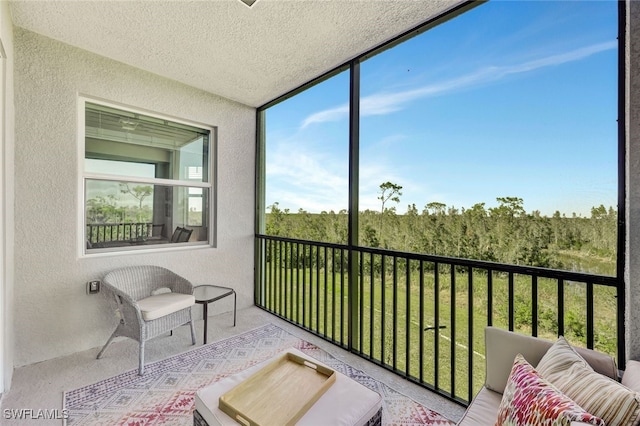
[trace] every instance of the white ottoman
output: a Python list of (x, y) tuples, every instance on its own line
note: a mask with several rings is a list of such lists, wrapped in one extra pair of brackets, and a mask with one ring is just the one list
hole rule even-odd
[[(339, 372), (336, 372), (336, 380), (333, 384), (304, 415), (296, 425), (334, 425), (365, 426), (381, 424), (381, 396)], [(194, 426), (238, 426), (237, 422), (218, 408), (218, 398), (274, 359), (269, 359), (242, 372), (226, 378), (197, 392), (195, 398)], [(291, 347), (287, 351), (317, 363), (318, 361)]]

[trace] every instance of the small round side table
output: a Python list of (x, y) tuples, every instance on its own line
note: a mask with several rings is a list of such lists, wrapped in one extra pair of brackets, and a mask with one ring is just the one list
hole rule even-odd
[(227, 287), (212, 285), (199, 285), (194, 287), (194, 293), (196, 304), (203, 304), (204, 332), (204, 345), (207, 341), (208, 311), (208, 304), (216, 301), (228, 296), (233, 295), (234, 299), (233, 318), (233, 326), (236, 327), (236, 293), (234, 289)]

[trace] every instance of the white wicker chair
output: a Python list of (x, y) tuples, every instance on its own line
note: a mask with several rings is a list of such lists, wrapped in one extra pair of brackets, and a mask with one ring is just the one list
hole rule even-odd
[[(110, 272), (103, 278), (103, 287), (113, 293), (120, 315), (120, 322), (96, 358), (101, 358), (105, 350), (116, 337), (123, 336), (139, 341), (139, 375), (144, 375), (144, 347), (146, 341), (159, 335), (168, 332), (181, 325), (190, 324), (192, 343), (196, 344), (195, 329), (191, 313), (191, 308), (195, 303), (192, 284), (184, 278), (165, 268), (157, 266), (146, 265), (121, 268)], [(170, 292), (156, 292), (158, 289), (170, 288)]]

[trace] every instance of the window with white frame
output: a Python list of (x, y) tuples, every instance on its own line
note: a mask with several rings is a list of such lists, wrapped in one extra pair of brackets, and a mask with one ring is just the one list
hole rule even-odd
[(215, 132), (213, 128), (111, 105), (88, 99), (81, 99), (83, 125), (84, 155), (82, 195), (84, 207), (83, 245), (85, 253), (171, 247), (175, 245), (208, 244), (210, 240), (212, 181), (210, 149)]

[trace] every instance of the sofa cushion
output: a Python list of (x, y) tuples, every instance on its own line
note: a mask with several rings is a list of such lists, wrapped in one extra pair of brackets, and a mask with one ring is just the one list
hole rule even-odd
[(591, 367), (569, 344), (564, 338), (560, 337), (540, 361), (537, 367), (538, 373), (590, 413), (603, 419), (608, 426), (637, 425), (640, 421), (640, 394), (631, 390), (614, 380), (595, 372)]
[(626, 369), (622, 378), (622, 384), (635, 391), (640, 393), (640, 361), (629, 360), (631, 361), (627, 361)]
[(540, 376), (520, 353), (515, 358), (499, 408), (496, 426), (505, 425), (558, 425), (569, 426), (575, 421), (600, 426), (606, 426), (603, 420), (585, 411), (573, 401)]
[(515, 356), (519, 353), (532, 363), (535, 364), (538, 360), (542, 358), (552, 344), (552, 342), (494, 327), (485, 327), (485, 334), (486, 366), (486, 375), (485, 386), (491, 390), (496, 392), (503, 393), (512, 367)]
[(170, 314), (191, 306), (195, 304), (195, 297), (189, 294), (175, 293), (170, 292), (151, 296), (143, 299), (142, 299), (137, 302), (139, 308), (145, 321), (150, 321)]
[[(537, 365), (541, 359), (554, 342), (547, 340), (512, 332), (494, 327), (486, 327), (485, 332), (486, 364), (486, 377), (485, 386), (491, 390), (501, 393), (503, 392), (516, 354), (520, 353), (533, 365)], [(612, 378), (617, 378), (617, 370), (613, 358), (603, 353), (584, 348), (577, 348), (579, 354), (598, 372)]]
[(475, 397), (472, 402), (468, 407), (462, 418), (457, 424), (459, 426), (481, 426), (492, 425), (496, 422), (498, 410), (502, 397), (501, 393), (495, 392), (483, 387)]

